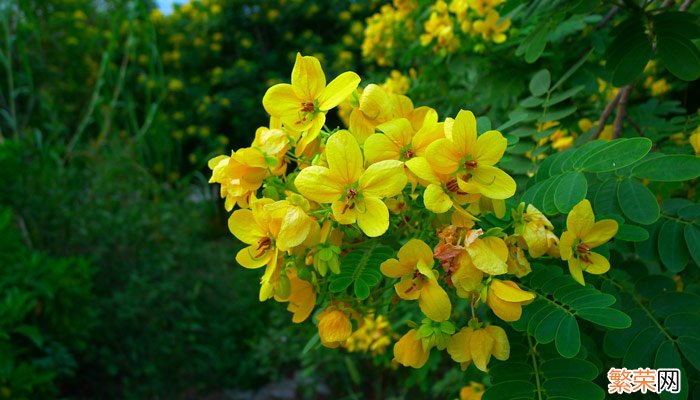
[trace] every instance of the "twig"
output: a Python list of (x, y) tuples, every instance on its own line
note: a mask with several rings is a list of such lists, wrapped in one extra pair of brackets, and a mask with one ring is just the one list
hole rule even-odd
[(619, 103), (622, 91), (619, 91), (613, 99), (605, 108), (601, 116), (598, 121), (598, 125), (596, 129), (595, 133), (592, 137), (591, 140), (597, 139), (600, 134), (603, 130), (606, 122), (614, 109), (617, 105)]
[(20, 230), (22, 238), (27, 248), (32, 249), (33, 245), (31, 240), (30, 235), (25, 222), (21, 215), (17, 214), (16, 213), (16, 218), (18, 226)]
[(616, 116), (614, 122), (614, 138), (618, 138), (621, 136), (623, 121), (627, 113), (626, 109), (628, 100), (631, 91), (632, 85), (628, 85), (619, 90), (620, 98), (618, 103), (617, 108)]
[(596, 30), (600, 30), (601, 29), (610, 22), (610, 21), (619, 10), (619, 6), (613, 6), (604, 17), (596, 26)]
[(626, 113), (625, 118), (628, 121), (641, 137), (645, 137), (645, 135), (643, 131), (639, 125), (627, 114)]
[(679, 11), (686, 12), (688, 9), (692, 4), (693, 0), (685, 0), (681, 6), (680, 5)]
[(675, 4), (675, 0), (666, 0), (661, 4), (660, 8), (665, 8), (670, 6), (674, 4)]

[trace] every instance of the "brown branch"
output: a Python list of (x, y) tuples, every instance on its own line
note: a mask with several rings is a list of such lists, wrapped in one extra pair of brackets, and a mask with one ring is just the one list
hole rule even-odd
[(683, 12), (687, 11), (688, 9), (692, 4), (693, 0), (685, 0), (681, 6), (680, 6), (679, 10)]
[(613, 6), (604, 17), (596, 26), (596, 30), (599, 30), (609, 23), (614, 16), (619, 10), (619, 6)]
[(620, 138), (622, 131), (623, 120), (627, 114), (627, 104), (632, 87), (631, 85), (627, 85), (621, 89), (619, 93), (620, 97), (617, 108), (616, 116), (614, 122), (614, 138)]
[(675, 0), (666, 0), (661, 4), (660, 8), (665, 8), (670, 6), (674, 4), (675, 4)]
[(628, 121), (641, 137), (645, 137), (645, 135), (641, 127), (627, 114), (626, 113), (625, 118)]
[(598, 125), (594, 135), (591, 138), (591, 140), (597, 139), (601, 132), (602, 132), (607, 121), (612, 112), (617, 105), (619, 103), (622, 91), (619, 91), (610, 103), (607, 104), (602, 114), (598, 121)]

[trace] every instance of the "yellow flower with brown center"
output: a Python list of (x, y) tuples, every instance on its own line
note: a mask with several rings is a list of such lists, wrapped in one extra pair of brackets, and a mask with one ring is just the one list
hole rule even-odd
[(311, 166), (303, 168), (295, 180), (295, 186), (303, 196), (319, 203), (330, 203), (334, 217), (340, 224), (352, 224), (356, 222), (361, 230), (369, 237), (375, 237), (384, 234), (389, 226), (389, 211), (382, 199), (400, 194), (408, 180), (403, 172), (403, 163), (395, 160), (386, 160), (375, 163), (364, 169), (364, 161), (358, 143), (348, 131), (338, 131), (329, 138), (325, 150), (328, 167), (318, 166)]
[(278, 84), (269, 88), (263, 98), (263, 106), (270, 115), (281, 119), (284, 125), (291, 130), (307, 132), (297, 145), (297, 155), (304, 151), (305, 146), (316, 138), (325, 122), (325, 115), (327, 111), (335, 107), (355, 90), (360, 82), (360, 78), (356, 73), (348, 71), (341, 74), (327, 85), (325, 75), (317, 58), (310, 56), (302, 56), (298, 52), (295, 64), (292, 71), (291, 84)]
[(448, 295), (438, 282), (439, 275), (433, 268), (434, 264), (433, 253), (429, 246), (419, 239), (410, 239), (398, 252), (398, 259), (390, 259), (382, 263), (380, 267), (383, 274), (392, 278), (401, 278), (401, 281), (395, 284), (396, 293), (400, 298), (408, 300), (418, 300), (420, 308), (427, 317), (435, 321), (446, 321), (450, 316), (452, 308)]
[(610, 267), (609, 261), (602, 255), (591, 250), (609, 241), (618, 232), (618, 225), (615, 220), (607, 219), (596, 222), (590, 202), (585, 198), (573, 208), (567, 217), (567, 230), (562, 235), (559, 243), (559, 247), (562, 259), (568, 262), (569, 270), (573, 278), (582, 285), (585, 285), (583, 271), (593, 274), (602, 274), (608, 271)]

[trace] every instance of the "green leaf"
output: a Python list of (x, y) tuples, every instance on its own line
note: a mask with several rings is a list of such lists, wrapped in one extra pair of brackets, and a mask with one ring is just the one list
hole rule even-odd
[(554, 199), (555, 207), (562, 213), (567, 213), (578, 203), (585, 198), (587, 191), (587, 181), (583, 173), (577, 172), (571, 172), (563, 175), (556, 188)]
[(662, 341), (664, 336), (657, 326), (650, 326), (638, 333), (628, 344), (627, 349), (622, 362), (623, 367), (630, 368), (648, 367), (650, 365), (658, 347)]
[(655, 314), (659, 317), (664, 318), (681, 310), (685, 312), (689, 312), (700, 313), (700, 296), (691, 293), (683, 292), (669, 292), (655, 298), (651, 301), (650, 305)]
[(693, 42), (689, 39), (675, 32), (667, 31), (657, 32), (657, 52), (660, 60), (667, 69), (678, 78), (688, 81), (692, 81), (700, 77), (700, 52)]
[(690, 39), (695, 39), (700, 38), (700, 25), (697, 16), (692, 13), (677, 11), (667, 11), (653, 16), (654, 28), (657, 33), (675, 33)]
[(616, 239), (621, 240), (632, 242), (643, 242), (649, 238), (649, 234), (647, 230), (639, 226), (626, 224), (620, 225), (617, 233), (615, 236)]
[(599, 374), (599, 369), (592, 363), (585, 360), (576, 358), (568, 359), (562, 359), (558, 358), (543, 362), (540, 368), (541, 373), (548, 379), (560, 377), (577, 377), (583, 379), (594, 380)]
[(697, 178), (700, 174), (700, 158), (689, 155), (673, 154), (675, 155), (665, 155), (641, 162), (633, 168), (632, 175), (641, 179), (648, 179), (653, 181), (672, 182), (679, 182)]
[(355, 281), (354, 287), (354, 291), (355, 295), (358, 299), (363, 300), (369, 297), (370, 291), (369, 285), (363, 280), (359, 279)]
[(577, 311), (576, 315), (579, 317), (608, 328), (615, 329), (623, 329), (631, 326), (631, 318), (623, 312), (613, 308), (588, 308)]
[(617, 214), (621, 216), (622, 212), (620, 208), (617, 196), (619, 183), (614, 177), (601, 183), (598, 187), (593, 200), (593, 207), (596, 213), (603, 215)]
[(684, 230), (684, 234), (685, 240), (688, 250), (694, 261), (696, 265), (700, 266), (700, 229), (693, 225), (687, 225)]
[(540, 29), (536, 29), (526, 40), (527, 45), (528, 44), (524, 59), (528, 63), (532, 63), (536, 61), (540, 56), (543, 52), (546, 46), (548, 40), (549, 32), (549, 28), (547, 24)]
[(605, 56), (606, 60), (606, 68), (612, 75), (612, 84), (619, 87), (625, 85), (631, 82), (641, 74), (652, 54), (652, 45), (648, 37), (645, 32), (645, 25), (640, 15), (633, 14), (626, 20), (613, 29), (612, 33), (614, 36), (612, 43), (607, 47)]
[(571, 358), (578, 354), (581, 345), (579, 328), (575, 317), (568, 315), (561, 322), (558, 329), (555, 340), (555, 346), (560, 355), (566, 358)]
[(594, 50), (592, 47), (589, 51), (570, 68), (562, 76), (554, 85), (551, 90), (555, 90), (558, 88), (576, 72), (586, 61), (590, 55)]
[(570, 377), (547, 379), (543, 384), (543, 387), (547, 393), (548, 398), (563, 398), (581, 400), (593, 400), (598, 399), (603, 400), (605, 397), (605, 392), (599, 386), (592, 382), (583, 379)]
[(44, 341), (44, 338), (37, 326), (29, 325), (21, 325), (11, 330), (14, 332), (22, 335), (30, 339), (37, 347), (41, 347)]
[(663, 264), (672, 272), (679, 272), (683, 270), (689, 261), (689, 255), (683, 235), (684, 226), (673, 220), (668, 220), (663, 224), (659, 233), (658, 244), (659, 257)]
[(620, 207), (627, 219), (640, 224), (648, 225), (658, 220), (660, 213), (659, 206), (654, 195), (649, 189), (636, 179), (625, 179), (619, 183), (617, 196)]
[(557, 331), (562, 320), (568, 315), (559, 308), (554, 308), (543, 318), (541, 320), (535, 329), (534, 334), (537, 342), (547, 344), (545, 343), (550, 343), (555, 339)]
[(550, 87), (551, 81), (551, 74), (546, 68), (537, 72), (530, 81), (529, 85), (529, 89), (532, 95), (537, 97), (542, 95), (546, 93)]
[(680, 393), (674, 394), (667, 391), (662, 392), (659, 397), (663, 400), (672, 399), (687, 399), (688, 395), (688, 388), (687, 379), (684, 371), (680, 354), (674, 342), (666, 339), (659, 347), (657, 351), (654, 363), (654, 369), (677, 368), (681, 371)]
[(581, 161), (581, 168), (588, 172), (594, 172), (598, 173), (612, 171), (628, 166), (641, 159), (648, 153), (652, 145), (652, 141), (647, 138), (641, 138), (621, 139), (617, 139), (609, 142), (597, 151), (593, 152)]
[(580, 85), (575, 87), (554, 95), (550, 97), (547, 101), (544, 102), (544, 106), (550, 107), (568, 99), (575, 95), (584, 89), (585, 87), (584, 85)]
[(700, 370), (700, 339), (695, 337), (683, 336), (677, 339), (678, 346), (685, 357), (697, 370)]
[(665, 320), (664, 324), (668, 331), (675, 336), (692, 336), (700, 339), (700, 314), (688, 312), (680, 312), (669, 315)]
[(513, 381), (509, 381), (496, 384), (490, 387), (483, 393), (482, 400), (497, 400), (523, 398), (533, 398), (536, 388), (531, 382), (522, 380), (515, 380)]

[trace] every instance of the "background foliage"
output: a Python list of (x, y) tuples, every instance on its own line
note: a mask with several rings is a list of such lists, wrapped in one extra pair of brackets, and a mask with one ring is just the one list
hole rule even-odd
[[(191, 1), (165, 16), (147, 2), (72, 0), (22, 0), (0, 5), (2, 28), (0, 36), (0, 314), (0, 398), (175, 398), (269, 396), (273, 393), (333, 398), (392, 397), (453, 398), (471, 381), (487, 384), (484, 398), (568, 394), (575, 387), (580, 398), (602, 398), (607, 368), (675, 364), (684, 370), (683, 394), (669, 398), (690, 398), (700, 391), (700, 329), (698, 161), (699, 88), (700, 67), (698, 5), (690, 1), (469, 1), (466, 14), (454, 2), (396, 0), (392, 2), (342, 0), (333, 2), (214, 0)], [(267, 86), (287, 80), (296, 52), (319, 57), (329, 77), (350, 69), (393, 93), (408, 93), (416, 104), (433, 106), (443, 119), (463, 108), (475, 110), (481, 130), (500, 129), (510, 141), (502, 166), (519, 182), (518, 199), (534, 204), (561, 227), (571, 206), (588, 197), (598, 216), (616, 219), (622, 228), (608, 249), (613, 269), (577, 295), (565, 291), (574, 284), (556, 267), (540, 264), (524, 282), (538, 297), (508, 329), (509, 337), (521, 337), (508, 361), (494, 364), (487, 376), (472, 368), (464, 372), (434, 354), (422, 370), (396, 370), (390, 348), (379, 354), (321, 349), (309, 342), (315, 327), (291, 324), (283, 306), (257, 302), (257, 273), (236, 266), (233, 257), (239, 245), (230, 239), (222, 210), (202, 171), (209, 157), (248, 145), (257, 127), (268, 123), (260, 102)], [(342, 109), (327, 124), (335, 127), (344, 116)], [(393, 340), (398, 338), (390, 329), (382, 333)], [(359, 280), (373, 282), (370, 271)], [(340, 272), (351, 266), (349, 254)]]

